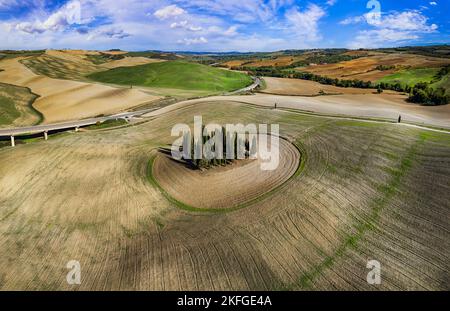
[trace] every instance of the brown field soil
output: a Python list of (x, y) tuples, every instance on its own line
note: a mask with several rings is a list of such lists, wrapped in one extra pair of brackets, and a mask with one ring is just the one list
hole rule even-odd
[[(349, 95), (354, 94), (372, 94), (377, 93), (375, 89), (347, 88), (321, 84), (317, 82), (305, 80), (297, 79), (281, 78), (265, 77), (263, 78), (266, 83), (266, 88), (265, 88), (259, 92), (264, 93), (286, 95), (311, 96), (319, 95), (320, 91), (325, 92), (325, 95), (338, 94), (345, 94)], [(396, 94), (396, 92), (389, 91), (385, 91), (385, 94)]]
[[(449, 290), (450, 253), (449, 188), (450, 164), (450, 135), (395, 125), (333, 119), (222, 101), (177, 109), (131, 127), (104, 131), (73, 133), (39, 142), (0, 149), (0, 286), (2, 290), (278, 290)], [(192, 123), (193, 115), (203, 114), (204, 123), (278, 123), (283, 136), (301, 145), (307, 160), (302, 172), (268, 197), (242, 209), (226, 213), (202, 213), (183, 210), (171, 204), (147, 178), (149, 158), (156, 147), (174, 142), (169, 132), (175, 123)], [(377, 287), (366, 282), (368, 259), (377, 259), (382, 265), (382, 283)], [(66, 264), (71, 260), (79, 260), (81, 267), (81, 285), (68, 285)]]
[(307, 113), (312, 112), (323, 114), (353, 117), (357, 118), (360, 117), (385, 119), (396, 121), (399, 115), (402, 115), (402, 120), (423, 125), (438, 127), (450, 128), (450, 105), (434, 106), (423, 106), (406, 102), (407, 95), (391, 94), (386, 93), (378, 94), (340, 95), (317, 96), (313, 97), (265, 94), (259, 93), (254, 95), (234, 96), (216, 96), (203, 99), (183, 101), (175, 104), (147, 114), (147, 116), (151, 117), (200, 102), (225, 101), (230, 100), (271, 108), (273, 108), (276, 102), (278, 108), (298, 109)]
[(89, 55), (99, 55), (100, 53), (99, 51), (87, 50), (48, 50), (45, 52), (50, 53), (68, 55), (82, 55), (80, 56)]
[(263, 67), (268, 66), (281, 67), (290, 65), (295, 62), (297, 62), (304, 59), (308, 57), (309, 56), (278, 56), (278, 57), (270, 59), (263, 59), (247, 64), (246, 65), (246, 66), (253, 67)]
[(24, 65), (19, 62), (21, 58), (0, 61), (0, 68), (4, 70), (0, 72), (0, 82), (8, 83), (21, 86), (29, 87), (32, 91), (41, 97), (35, 102), (34, 107), (44, 115), (44, 123), (52, 123), (85, 118), (97, 116), (101, 114), (112, 114), (159, 99), (160, 97), (152, 95), (142, 91), (134, 89), (116, 88), (98, 84), (66, 80), (55, 79), (40, 75), (34, 73)]
[(125, 51), (102, 51), (102, 53), (113, 55), (121, 55), (126, 54), (129, 52)]
[(245, 63), (249, 62), (251, 60), (232, 60), (234, 61), (229, 61), (222, 64), (223, 65), (229, 68), (233, 67), (237, 67), (241, 66)]
[[(319, 75), (342, 79), (358, 79), (366, 81), (375, 81), (394, 72), (398, 69), (407, 68), (417, 68), (440, 67), (450, 64), (450, 59), (429, 57), (425, 56), (408, 54), (388, 54), (380, 53), (376, 55), (332, 64), (317, 65), (301, 68), (301, 71), (307, 71)], [(398, 67), (395, 69), (383, 71), (375, 70), (378, 65), (391, 65)]]
[(281, 138), (278, 145), (280, 152), (280, 163), (275, 170), (261, 171), (261, 159), (249, 160), (237, 160), (236, 162), (223, 167), (216, 167), (205, 170), (195, 170), (182, 163), (174, 161), (169, 155), (159, 154), (154, 161), (153, 168), (153, 175), (160, 186), (178, 201), (196, 208), (212, 209), (223, 209), (236, 207), (255, 199), (279, 186), (288, 180), (296, 171), (300, 162), (300, 152), (289, 142)]

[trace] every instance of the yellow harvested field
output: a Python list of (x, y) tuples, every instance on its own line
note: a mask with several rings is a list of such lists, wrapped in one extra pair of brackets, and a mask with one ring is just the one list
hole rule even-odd
[(126, 110), (159, 99), (160, 97), (152, 95), (140, 90), (123, 88), (117, 88), (98, 84), (66, 80), (54, 79), (44, 76), (34, 74), (31, 70), (19, 62), (21, 58), (0, 61), (0, 68), (4, 70), (0, 72), (0, 82), (8, 83), (21, 86), (29, 87), (32, 91), (41, 96), (34, 102), (34, 107), (44, 115), (44, 123), (52, 123), (71, 120), (81, 119), (106, 114), (111, 114)]
[[(305, 71), (324, 76), (342, 79), (358, 79), (366, 81), (375, 81), (394, 72), (398, 69), (407, 68), (419, 68), (440, 67), (450, 64), (450, 59), (440, 58), (409, 54), (401, 54), (397, 53), (393, 54), (388, 54), (380, 53), (373, 56), (363, 57), (348, 61), (341, 62), (333, 64), (313, 65), (301, 69), (301, 71)], [(396, 69), (381, 71), (376, 69), (377, 65), (396, 66)]]
[(246, 65), (246, 66), (253, 67), (262, 67), (271, 66), (278, 67), (287, 66), (304, 58), (305, 57), (284, 56), (280, 56), (278, 57), (267, 59), (263, 59), (247, 64)]
[[(263, 79), (266, 83), (266, 87), (259, 92), (264, 93), (286, 95), (311, 96), (321, 95), (320, 92), (322, 91), (326, 94), (322, 94), (322, 95), (339, 94), (372, 94), (376, 93), (376, 89), (347, 88), (321, 84), (317, 82), (307, 80), (283, 78), (264, 77)], [(397, 92), (389, 91), (385, 91), (384, 94), (394, 94)]]
[(223, 65), (229, 68), (242, 66), (244, 64), (249, 62), (251, 60), (232, 60), (234, 61), (229, 61), (222, 64)]

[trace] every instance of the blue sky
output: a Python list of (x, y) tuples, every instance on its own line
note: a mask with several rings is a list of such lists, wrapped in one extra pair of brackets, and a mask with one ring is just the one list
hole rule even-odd
[(321, 48), (328, 47), (367, 48), (440, 43), (450, 43), (449, 0), (390, 0), (321, 0), (315, 1), (293, 0), (91, 0), (0, 0), (0, 30), (2, 34), (0, 49), (23, 49), (58, 48), (86, 49), (163, 50), (218, 51), (271, 51), (285, 49)]

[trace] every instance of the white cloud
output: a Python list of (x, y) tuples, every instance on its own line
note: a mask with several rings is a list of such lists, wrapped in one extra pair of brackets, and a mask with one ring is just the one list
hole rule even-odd
[(384, 28), (402, 30), (416, 31), (427, 32), (436, 30), (439, 27), (435, 24), (427, 25), (428, 18), (418, 11), (406, 11), (399, 13), (395, 13), (388, 15), (383, 19), (379, 27)]
[(155, 16), (159, 19), (164, 20), (173, 17), (179, 16), (185, 14), (186, 12), (185, 10), (181, 8), (176, 5), (170, 5), (155, 11), (154, 16)]
[(429, 3), (430, 5), (435, 6), (437, 5), (437, 2), (433, 1)]
[(366, 18), (363, 14), (363, 16), (359, 16), (349, 17), (339, 22), (339, 24), (344, 25), (357, 24), (362, 22), (366, 20)]
[(428, 18), (423, 13), (417, 10), (407, 10), (409, 11), (397, 12), (392, 12), (381, 17), (375, 24), (368, 14), (362, 16), (350, 17), (345, 19), (340, 22), (341, 25), (357, 24), (366, 22), (366, 23), (375, 29), (359, 31), (354, 40), (350, 43), (350, 47), (354, 48), (383, 46), (389, 44), (396, 44), (408, 40), (415, 40), (420, 38), (419, 34), (430, 33), (437, 31), (438, 27), (436, 24), (428, 24)]
[(374, 23), (373, 22), (369, 23), (371, 15), (366, 14), (361, 16), (349, 17), (339, 22), (343, 25), (356, 24), (366, 22), (373, 26), (380, 28), (414, 31), (427, 32), (435, 31), (439, 27), (435, 24), (427, 25), (428, 18), (422, 14), (422, 12), (415, 10), (408, 10), (410, 11), (398, 12), (394, 12), (389, 14), (385, 16), (381, 16), (380, 22)]
[(326, 3), (327, 5), (332, 6), (335, 4), (336, 4), (337, 0), (328, 0)]
[(276, 19), (280, 8), (291, 6), (295, 1), (293, 0), (269, 0), (265, 1), (259, 0), (177, 0), (184, 8), (199, 11), (208, 12), (218, 16), (226, 17), (228, 20), (232, 20), (244, 23), (267, 22)]
[(310, 4), (305, 11), (300, 11), (296, 8), (291, 10), (286, 13), (286, 18), (291, 26), (290, 30), (297, 35), (296, 36), (308, 41), (315, 41), (320, 39), (318, 23), (322, 17), (326, 14), (324, 10), (320, 7), (314, 4)]
[(170, 28), (174, 29), (176, 28), (180, 28), (185, 29), (191, 31), (198, 32), (196, 31), (201, 31), (203, 28), (199, 26), (196, 26), (189, 24), (187, 20), (185, 20), (178, 22), (172, 22), (174, 23), (170, 24)]
[(6, 9), (18, 7), (20, 4), (18, 0), (0, 0), (0, 9)]
[(36, 33), (42, 33), (48, 31), (61, 31), (65, 30), (69, 26), (76, 24), (82, 24), (88, 22), (87, 20), (82, 21), (81, 16), (81, 5), (78, 0), (74, 0), (69, 2), (58, 10), (52, 14), (44, 21), (37, 20), (33, 22), (26, 21), (17, 23), (13, 23), (12, 28), (17, 29), (16, 30), (31, 34)]
[(189, 45), (196, 44), (208, 43), (208, 40), (206, 38), (202, 37), (197, 37), (199, 38), (185, 38), (182, 40), (178, 40), (177, 42), (181, 44)]
[(409, 40), (414, 40), (419, 38), (418, 36), (410, 32), (406, 31), (398, 31), (390, 29), (379, 29), (373, 30), (360, 31), (353, 42), (348, 46), (353, 49), (362, 48), (372, 48), (381, 47), (387, 44), (393, 42), (398, 43)]

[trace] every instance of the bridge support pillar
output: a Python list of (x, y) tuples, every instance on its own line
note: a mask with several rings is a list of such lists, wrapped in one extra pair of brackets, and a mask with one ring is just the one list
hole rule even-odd
[(46, 130), (44, 133), (44, 139), (47, 140), (48, 140), (48, 133)]
[(11, 146), (14, 147), (15, 145), (15, 140), (14, 136), (11, 136)]
[(75, 127), (75, 132), (78, 132), (79, 131), (79, 127)]

